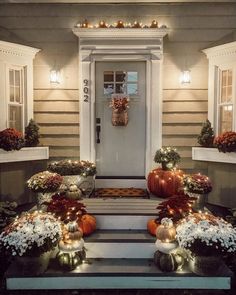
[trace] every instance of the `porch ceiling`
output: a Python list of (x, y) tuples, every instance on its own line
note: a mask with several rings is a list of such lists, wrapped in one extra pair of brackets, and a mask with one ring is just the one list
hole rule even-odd
[(125, 3), (129, 4), (136, 3), (225, 3), (235, 3), (235, 0), (207, 0), (209, 1), (201, 0), (128, 0), (112, 0), (114, 1), (106, 0), (0, 0), (0, 3), (13, 3), (11, 4), (20, 3), (31, 3), (29, 4), (36, 3), (63, 3), (67, 4), (76, 3), (82, 3), (86, 4), (90, 3), (92, 4), (96, 3), (111, 4)]

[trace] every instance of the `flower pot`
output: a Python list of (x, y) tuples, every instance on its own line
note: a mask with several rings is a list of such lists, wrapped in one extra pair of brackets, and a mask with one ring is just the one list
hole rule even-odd
[(173, 170), (174, 167), (175, 169), (176, 163), (177, 162), (171, 161), (167, 162), (162, 162), (161, 165), (163, 170), (168, 170), (169, 171)]
[(16, 264), (19, 269), (20, 269), (22, 274), (25, 275), (29, 275), (36, 274), (38, 275), (43, 273), (47, 270), (49, 263), (51, 255), (51, 252), (49, 251), (44, 253), (43, 253), (39, 256), (35, 257), (27, 256), (17, 256), (16, 259)]
[(41, 192), (38, 192), (37, 195), (37, 209), (45, 212), (47, 211), (47, 205), (44, 203), (47, 203), (51, 201), (52, 197), (56, 192), (49, 192), (45, 193)]
[(123, 110), (121, 111), (114, 109), (112, 111), (112, 125), (115, 126), (126, 126), (128, 123), (128, 114), (127, 110)]
[(89, 197), (93, 191), (95, 186), (95, 176), (90, 176), (72, 175), (66, 175), (64, 176), (63, 177), (63, 184), (65, 184), (68, 188), (72, 185), (76, 185), (82, 192), (84, 196)]
[(204, 210), (204, 208), (208, 198), (208, 194), (204, 194), (194, 193), (188, 192), (187, 194), (191, 197), (197, 198), (196, 199), (193, 204), (192, 207), (193, 209), (197, 211), (200, 210)]
[(190, 256), (189, 259), (189, 267), (192, 272), (198, 275), (205, 276), (212, 275), (216, 275), (219, 273), (222, 266), (223, 265), (222, 260), (220, 256)]

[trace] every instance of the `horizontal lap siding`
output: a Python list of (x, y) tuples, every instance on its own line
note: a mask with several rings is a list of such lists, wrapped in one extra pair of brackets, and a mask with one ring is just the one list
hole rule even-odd
[[(191, 147), (197, 144), (197, 136), (201, 129), (202, 123), (207, 117), (208, 62), (201, 50), (222, 38), (236, 29), (236, 4), (229, 3), (221, 4), (213, 3), (165, 4), (144, 4), (95, 5), (63, 4), (58, 5), (42, 4), (9, 4), (0, 6), (0, 27), (6, 29), (6, 38), (8, 33), (42, 50), (37, 56), (34, 62), (34, 80), (35, 118), (41, 128), (41, 142), (50, 146), (50, 158), (75, 158), (79, 156), (79, 107), (78, 84), (77, 38), (73, 35), (72, 30), (77, 21), (81, 21), (86, 18), (93, 24), (103, 19), (110, 23), (122, 19), (128, 22), (138, 20), (148, 25), (153, 19), (157, 19), (160, 25), (165, 24), (171, 30), (164, 40), (163, 85), (163, 145), (170, 145), (177, 146), (182, 157), (181, 168), (200, 170), (205, 168), (203, 164), (191, 161)], [(49, 84), (49, 72), (55, 65), (61, 69), (63, 79), (61, 84), (57, 86)], [(179, 73), (185, 67), (189, 68), (191, 72), (192, 84), (184, 86), (179, 84)]]
[[(50, 147), (50, 159), (74, 158), (79, 159), (79, 148), (80, 144), (79, 137), (79, 100), (78, 79), (77, 40), (70, 30), (72, 29), (63, 30), (63, 34), (59, 29), (58, 31), (55, 25), (54, 29), (46, 30), (39, 30), (31, 28), (28, 32), (32, 38), (40, 47), (44, 48), (37, 56), (34, 63), (34, 106), (35, 120), (40, 124), (41, 143)], [(61, 76), (61, 83), (57, 85), (50, 84), (48, 74), (55, 65), (60, 70)], [(50, 29), (51, 24), (49, 19), (46, 23)], [(37, 40), (33, 37), (36, 32)], [(41, 23), (45, 20), (41, 19)], [(39, 24), (40, 19), (37, 19)]]

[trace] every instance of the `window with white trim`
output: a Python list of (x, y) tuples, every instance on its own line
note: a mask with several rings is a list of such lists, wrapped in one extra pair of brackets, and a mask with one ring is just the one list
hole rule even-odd
[(26, 104), (27, 100), (26, 85), (26, 67), (9, 66), (7, 73), (8, 76), (6, 80), (8, 85), (7, 100), (7, 128), (14, 128), (23, 133), (24, 129), (26, 120)]
[(14, 128), (22, 132), (24, 132), (25, 127), (33, 116), (33, 60), (39, 49), (33, 48), (28, 46), (2, 41), (0, 39), (0, 131), (9, 128)]
[(235, 107), (235, 104), (232, 93), (232, 79), (233, 73), (232, 69), (226, 69), (222, 70), (219, 70), (219, 86), (217, 106), (217, 118), (218, 134), (221, 134), (227, 131), (231, 131), (234, 129), (233, 118), (234, 111)]
[(236, 41), (220, 45), (203, 50), (203, 51), (207, 56), (209, 60), (209, 69), (208, 92), (208, 118), (211, 122), (214, 128), (215, 134), (218, 135), (228, 131), (236, 131)]

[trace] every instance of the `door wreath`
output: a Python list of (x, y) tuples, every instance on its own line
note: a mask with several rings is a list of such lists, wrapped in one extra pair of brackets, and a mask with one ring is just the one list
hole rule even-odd
[(123, 95), (116, 94), (112, 95), (112, 99), (110, 105), (110, 106), (112, 109), (112, 125), (115, 126), (126, 126), (128, 123), (128, 113), (127, 109), (129, 108), (129, 99), (127, 95)]

